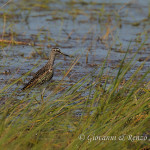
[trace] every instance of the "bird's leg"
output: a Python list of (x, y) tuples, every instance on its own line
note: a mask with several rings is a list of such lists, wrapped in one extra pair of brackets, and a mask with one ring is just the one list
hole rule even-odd
[(43, 98), (44, 94), (46, 88), (45, 87), (42, 91), (41, 96), (42, 103), (44, 103), (44, 102)]

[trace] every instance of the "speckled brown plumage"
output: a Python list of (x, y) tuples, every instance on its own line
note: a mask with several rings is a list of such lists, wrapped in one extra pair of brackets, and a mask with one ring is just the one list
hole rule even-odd
[(55, 60), (55, 56), (58, 54), (61, 54), (65, 56), (70, 56), (68, 55), (67, 55), (61, 52), (59, 48), (52, 48), (52, 49), (49, 56), (49, 60), (46, 65), (36, 72), (34, 76), (22, 89), (23, 90), (27, 89), (34, 86), (38, 84), (44, 84), (42, 83), (47, 82), (51, 80), (53, 76), (53, 65)]

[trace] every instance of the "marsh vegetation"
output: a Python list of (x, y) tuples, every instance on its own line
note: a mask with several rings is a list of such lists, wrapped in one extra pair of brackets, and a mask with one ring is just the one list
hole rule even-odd
[[(77, 1), (71, 0), (36, 0), (30, 1), (20, 0), (10, 0), (7, 4), (5, 0), (0, 2), (0, 88), (0, 147), (7, 149), (66, 149), (70, 150), (75, 149), (107, 149), (105, 150), (114, 149), (136, 149), (149, 148), (148, 145), (150, 139), (149, 124), (150, 90), (150, 36), (150, 3), (141, 0), (128, 2), (117, 0), (113, 2), (107, 1), (88, 1), (81, 0)], [(44, 91), (45, 86), (36, 87), (24, 92), (20, 90), (26, 82), (30, 80), (33, 74), (47, 62), (48, 57), (51, 47), (59, 47), (64, 53), (75, 56), (69, 59), (59, 56), (56, 59), (54, 76), (52, 82), (51, 80)]]

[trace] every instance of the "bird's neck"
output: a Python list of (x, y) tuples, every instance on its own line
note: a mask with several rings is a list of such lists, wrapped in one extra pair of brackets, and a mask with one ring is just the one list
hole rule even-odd
[(51, 66), (51, 68), (54, 64), (55, 59), (55, 55), (51, 53), (49, 57), (48, 66)]

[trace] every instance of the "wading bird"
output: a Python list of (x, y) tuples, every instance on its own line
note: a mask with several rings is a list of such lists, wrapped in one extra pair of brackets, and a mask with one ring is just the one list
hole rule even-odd
[(51, 80), (53, 76), (53, 70), (54, 72), (53, 65), (55, 60), (55, 56), (59, 54), (61, 54), (65, 56), (72, 57), (68, 55), (61, 52), (59, 48), (52, 48), (49, 56), (49, 59), (46, 65), (36, 72), (33, 78), (26, 84), (25, 85), (22, 89), (23, 90), (27, 89), (34, 86), (38, 84), (42, 84)]

